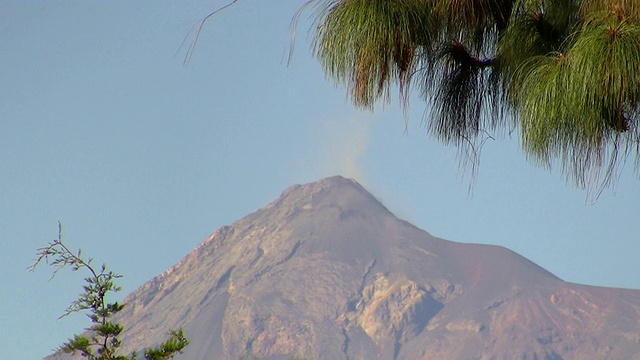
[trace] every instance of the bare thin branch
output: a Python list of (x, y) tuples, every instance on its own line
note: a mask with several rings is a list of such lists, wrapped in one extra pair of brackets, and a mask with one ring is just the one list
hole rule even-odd
[(232, 0), (232, 1), (208, 14), (199, 22), (198, 28), (195, 33), (195, 36), (188, 49), (183, 61), (184, 66), (188, 65), (193, 54), (202, 30), (207, 20), (216, 14), (230, 7), (240, 0)]
[(319, 0), (307, 0), (295, 13), (291, 20), (290, 24), (289, 37), (289, 48), (286, 65), (289, 66), (291, 62), (295, 48), (296, 37), (297, 33), (298, 22), (300, 17), (305, 10), (312, 4)]

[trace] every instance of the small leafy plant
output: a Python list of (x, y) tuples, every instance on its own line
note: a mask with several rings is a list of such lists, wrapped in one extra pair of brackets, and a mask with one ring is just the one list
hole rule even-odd
[[(58, 222), (58, 238), (44, 247), (38, 249), (36, 261), (28, 268), (32, 272), (40, 263), (44, 262), (55, 267), (51, 279), (63, 268), (68, 267), (73, 271), (84, 270), (90, 273), (85, 279), (84, 291), (73, 301), (60, 318), (76, 312), (86, 312), (91, 321), (92, 325), (86, 329), (86, 333), (76, 335), (58, 348), (58, 351), (73, 354), (78, 352), (85, 358), (89, 360), (134, 360), (138, 359), (136, 351), (127, 356), (118, 354), (121, 343), (120, 335), (124, 329), (123, 325), (111, 320), (113, 315), (121, 311), (126, 305), (116, 302), (111, 303), (107, 301), (107, 294), (122, 290), (115, 284), (115, 280), (123, 276), (108, 270), (104, 262), (100, 268), (93, 267), (91, 258), (84, 260), (81, 250), (75, 252), (68, 248), (62, 241), (62, 227)], [(146, 360), (169, 360), (182, 351), (189, 343), (181, 329), (169, 331), (167, 340), (154, 348), (145, 349), (143, 352)]]

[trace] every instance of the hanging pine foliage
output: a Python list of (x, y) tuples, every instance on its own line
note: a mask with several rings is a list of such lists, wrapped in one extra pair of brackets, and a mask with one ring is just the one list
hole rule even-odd
[(321, 62), (327, 74), (346, 87), (355, 105), (370, 108), (379, 100), (388, 101), (391, 86), (398, 84), (404, 104), (411, 83), (419, 84), (429, 108), (429, 130), (440, 140), (463, 148), (481, 141), (484, 134), (519, 128), (524, 152), (536, 162), (548, 166), (558, 163), (567, 176), (578, 186), (591, 189), (609, 184), (619, 162), (633, 153), (638, 160), (640, 144), (638, 126), (640, 102), (640, 1), (634, 0), (317, 0), (314, 53)]

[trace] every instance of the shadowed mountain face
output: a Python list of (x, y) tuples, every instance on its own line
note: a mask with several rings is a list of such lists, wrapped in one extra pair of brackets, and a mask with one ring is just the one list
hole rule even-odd
[(128, 305), (119, 317), (127, 329), (123, 336), (125, 350), (152, 346), (162, 341), (169, 329), (183, 327), (191, 343), (179, 360), (235, 359), (254, 354), (263, 359), (281, 359), (294, 355), (315, 359), (410, 359), (640, 359), (640, 291), (585, 286), (565, 282), (519, 255), (502, 247), (459, 243), (438, 239), (404, 221), (398, 219), (356, 182), (340, 177), (332, 177), (313, 183), (289, 188), (275, 201), (230, 225), (220, 228), (176, 265), (131, 293), (125, 300)]

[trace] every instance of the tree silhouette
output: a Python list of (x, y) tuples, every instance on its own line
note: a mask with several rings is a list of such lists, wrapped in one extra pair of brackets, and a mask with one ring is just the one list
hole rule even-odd
[[(92, 265), (92, 259), (84, 259), (80, 250), (73, 252), (62, 241), (62, 228), (59, 222), (58, 227), (58, 238), (44, 247), (38, 249), (37, 258), (29, 268), (31, 272), (43, 261), (55, 267), (52, 278), (64, 267), (70, 267), (73, 271), (84, 270), (88, 272), (89, 276), (85, 278), (84, 291), (71, 304), (61, 317), (77, 312), (87, 311), (92, 324), (84, 334), (76, 335), (61, 346), (58, 351), (74, 354), (78, 353), (88, 360), (134, 360), (138, 358), (135, 352), (128, 356), (120, 355), (118, 350), (121, 345), (120, 335), (124, 329), (123, 325), (112, 321), (112, 316), (122, 310), (125, 305), (117, 302), (107, 303), (107, 294), (121, 290), (114, 281), (122, 276), (108, 270), (104, 263), (99, 269)], [(189, 343), (184, 334), (182, 329), (170, 330), (168, 339), (156, 347), (143, 350), (146, 360), (169, 360), (182, 351)]]

